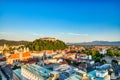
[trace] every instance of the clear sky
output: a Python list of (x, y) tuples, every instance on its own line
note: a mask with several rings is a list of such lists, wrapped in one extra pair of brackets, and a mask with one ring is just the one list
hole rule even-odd
[(0, 39), (17, 40), (27, 40), (31, 41), (41, 37), (55, 37), (66, 42), (81, 42), (98, 40), (111, 41), (120, 41), (120, 1), (118, 0), (69, 0), (45, 0), (41, 1), (37, 0), (31, 0), (21, 1), (17, 0), (15, 1), (11, 0), (5, 1), (7, 0), (0, 0)]

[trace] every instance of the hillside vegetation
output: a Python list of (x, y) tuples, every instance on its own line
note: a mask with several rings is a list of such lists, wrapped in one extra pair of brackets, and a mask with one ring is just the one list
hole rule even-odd
[(25, 46), (27, 47), (31, 50), (34, 51), (47, 50), (62, 50), (66, 48), (67, 46), (64, 42), (59, 40), (53, 41), (49, 41), (45, 40), (47, 41), (38, 39), (32, 42), (30, 42)]

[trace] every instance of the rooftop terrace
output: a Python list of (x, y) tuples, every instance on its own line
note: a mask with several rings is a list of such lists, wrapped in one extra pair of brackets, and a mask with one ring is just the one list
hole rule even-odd
[(32, 73), (45, 79), (46, 77), (47, 79), (48, 75), (51, 71), (43, 67), (37, 66), (39, 65), (31, 64), (30, 65), (26, 65), (22, 67), (25, 69), (26, 69)]
[(21, 70), (22, 69), (17, 69), (12, 71), (20, 78), (21, 79), (22, 79)]

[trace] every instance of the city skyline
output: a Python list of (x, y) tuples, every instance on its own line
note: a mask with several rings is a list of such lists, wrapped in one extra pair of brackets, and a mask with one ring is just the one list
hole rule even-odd
[(104, 1), (95, 1), (93, 0), (93, 2), (87, 1), (66, 1), (68, 0), (62, 1), (57, 1), (53, 0), (52, 2), (48, 1), (38, 1), (33, 1), (26, 2), (20, 1), (0, 1), (0, 39), (17, 40), (25, 40), (32, 41), (41, 37), (55, 37), (66, 42), (88, 42), (97, 40), (110, 41), (120, 41), (120, 18), (119, 1), (117, 0), (112, 0), (108, 2), (106, 0)]

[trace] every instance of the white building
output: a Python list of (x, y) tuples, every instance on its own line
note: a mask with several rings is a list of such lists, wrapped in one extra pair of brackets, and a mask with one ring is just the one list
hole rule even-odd
[(103, 55), (107, 53), (107, 50), (106, 49), (102, 49), (100, 52), (100, 54), (104, 54)]
[(77, 73), (73, 75), (66, 79), (64, 80), (89, 80), (86, 72), (85, 72), (81, 70), (77, 70), (76, 72)]
[(110, 80), (110, 75), (108, 73), (108, 69), (110, 69), (110, 64), (104, 64), (104, 65), (97, 67), (97, 69), (93, 71), (92, 71), (88, 74), (89, 78), (89, 80)]

